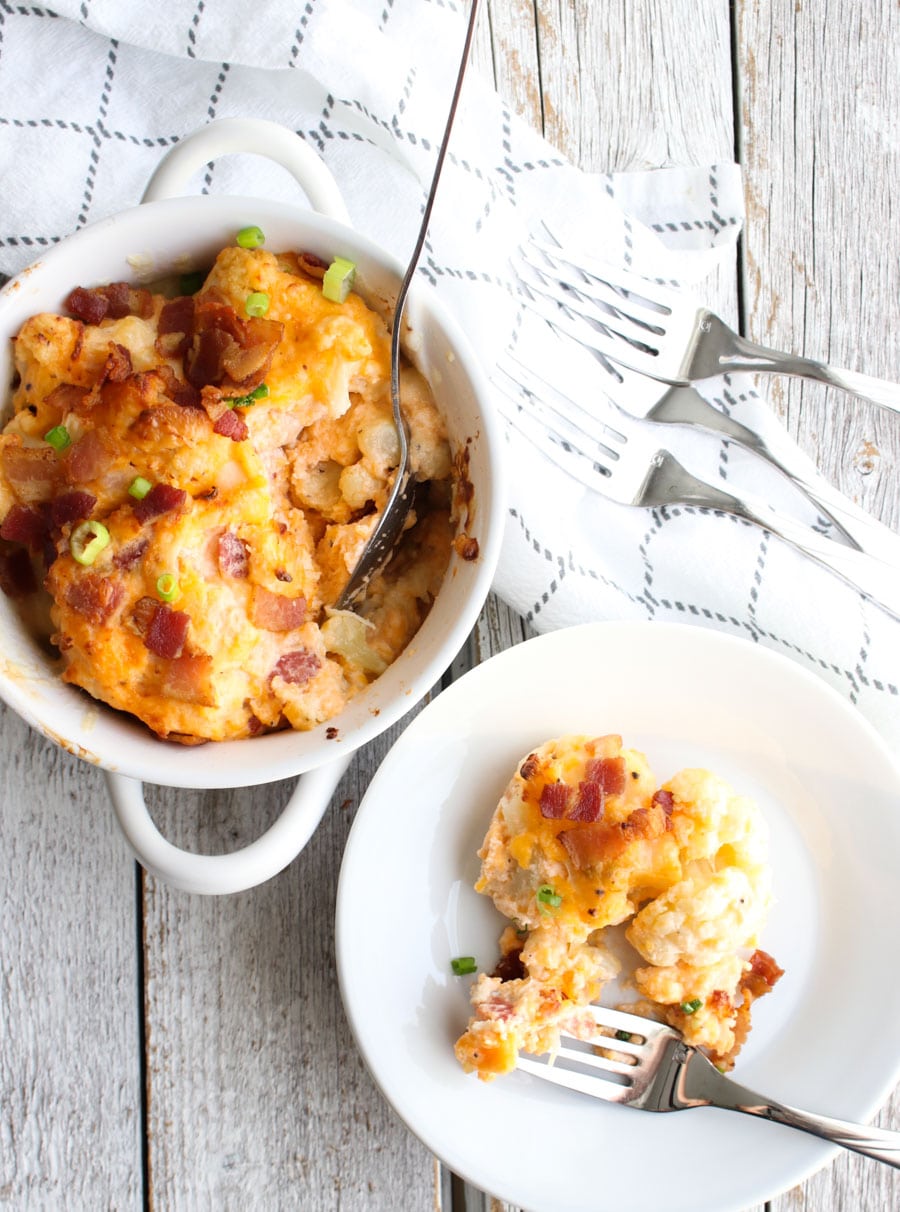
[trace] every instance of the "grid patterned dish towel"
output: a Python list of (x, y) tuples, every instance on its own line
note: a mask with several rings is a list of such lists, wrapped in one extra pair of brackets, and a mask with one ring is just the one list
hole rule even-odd
[[(54, 0), (53, 9), (0, 2), (0, 227), (0, 272), (12, 275), (77, 228), (135, 204), (164, 152), (190, 131), (221, 116), (264, 117), (296, 131), (319, 152), (339, 184), (355, 226), (403, 260), (410, 254), (443, 127), (463, 39), (463, 7), (445, 0), (272, 0), (250, 7), (238, 0)], [(565, 472), (546, 450), (508, 427), (511, 500), (496, 589), (540, 631), (596, 618), (674, 619), (723, 630), (778, 650), (819, 674), (855, 703), (892, 745), (900, 742), (900, 625), (854, 591), (755, 525), (692, 508), (643, 510), (616, 505)], [(512, 267), (520, 241), (541, 222), (553, 222), (579, 249), (656, 277), (696, 283), (733, 250), (742, 219), (740, 174), (734, 165), (610, 175), (580, 173), (533, 132), (474, 74), (469, 75), (420, 271), (456, 312), (491, 376), (499, 354), (511, 348), (538, 373), (552, 379), (562, 348), (530, 333)], [(781, 478), (717, 439), (697, 434), (688, 453), (691, 469), (738, 494), (747, 489), (770, 498), (784, 488)], [(282, 169), (255, 156), (225, 157), (196, 177), (195, 189), (304, 201)], [(704, 384), (705, 394), (775, 444), (789, 441), (772, 413), (744, 381)], [(594, 365), (581, 379), (588, 398), (602, 399), (604, 372)]]

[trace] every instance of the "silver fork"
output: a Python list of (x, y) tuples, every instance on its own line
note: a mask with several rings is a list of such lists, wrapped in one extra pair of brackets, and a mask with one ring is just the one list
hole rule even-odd
[(526, 309), (544, 321), (561, 340), (572, 339), (591, 354), (606, 373), (601, 390), (623, 411), (659, 424), (689, 426), (711, 431), (752, 452), (780, 472), (832, 525), (830, 538), (882, 558), (900, 562), (900, 537), (821, 478), (813, 484), (801, 468), (802, 457), (792, 452), (778, 453), (758, 434), (712, 405), (692, 386), (666, 386), (610, 359), (597, 347), (596, 330), (597, 314), (595, 304), (577, 291), (555, 281), (550, 272), (552, 261), (542, 253), (542, 268), (528, 262), (525, 272), (518, 270), (518, 279), (527, 296)]
[(716, 315), (684, 294), (594, 258), (579, 255), (577, 263), (555, 244), (534, 237), (520, 250), (525, 261), (565, 292), (571, 292), (595, 308), (595, 317), (583, 316), (582, 339), (610, 359), (668, 384), (685, 385), (724, 373), (736, 371), (792, 375), (818, 380), (885, 408), (900, 412), (900, 385), (759, 345), (737, 334)]
[(602, 1100), (653, 1111), (673, 1111), (702, 1106), (713, 1106), (767, 1119), (805, 1132), (900, 1169), (900, 1134), (807, 1112), (762, 1096), (724, 1076), (701, 1052), (689, 1045), (671, 1027), (632, 1014), (596, 1006), (590, 1006), (598, 1030), (589, 1043), (615, 1052), (622, 1060), (564, 1044), (549, 1062), (521, 1055), (517, 1067), (537, 1077)]
[[(767, 529), (845, 581), (894, 616), (900, 618), (900, 566), (837, 544), (829, 538), (777, 513), (767, 502), (745, 495), (739, 498), (692, 474), (661, 444), (655, 427), (619, 412), (605, 420), (591, 414), (522, 367), (507, 360), (499, 362), (493, 381), (502, 392), (497, 404), (512, 426), (574, 478), (618, 504), (648, 508), (687, 505), (729, 513)], [(579, 411), (577, 425), (570, 420), (574, 408)]]

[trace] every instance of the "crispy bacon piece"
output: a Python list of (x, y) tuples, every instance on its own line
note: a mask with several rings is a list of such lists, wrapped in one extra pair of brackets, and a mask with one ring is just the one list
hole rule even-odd
[(174, 610), (165, 603), (158, 603), (143, 636), (143, 641), (148, 650), (161, 657), (172, 660), (181, 656), (190, 624), (190, 617), (186, 612)]
[(249, 431), (245, 422), (235, 409), (226, 409), (214, 423), (213, 428), (214, 432), (222, 436), (228, 437), (235, 441), (243, 441), (247, 439)]
[(122, 571), (128, 571), (134, 568), (140, 561), (149, 546), (149, 538), (140, 538), (117, 551), (113, 557), (113, 564)]
[(187, 491), (163, 483), (158, 483), (152, 487), (145, 497), (134, 502), (133, 511), (139, 522), (144, 523), (152, 519), (174, 510), (181, 509), (187, 499)]
[(215, 706), (215, 700), (209, 680), (213, 662), (211, 656), (204, 654), (183, 654), (167, 662), (160, 684), (160, 692), (168, 698), (204, 706)]
[(574, 867), (578, 870), (585, 870), (598, 864), (616, 859), (625, 849), (627, 842), (626, 835), (620, 827), (599, 821), (566, 829), (559, 834), (559, 839), (565, 848)]
[(0, 538), (25, 545), (36, 550), (42, 548), (47, 537), (48, 531), (46, 518), (42, 512), (29, 506), (15, 504), (10, 509), (0, 528)]
[(109, 308), (109, 301), (98, 290), (89, 290), (82, 287), (76, 287), (69, 294), (64, 303), (64, 307), (71, 315), (85, 323), (93, 325), (99, 324), (106, 315)]
[(259, 317), (252, 317), (243, 323), (246, 344), (240, 343), (237, 349), (231, 348), (224, 357), (224, 367), (229, 377), (236, 383), (246, 387), (255, 387), (262, 381), (270, 367), (283, 331), (282, 323)]
[(672, 792), (666, 789), (661, 788), (654, 792), (651, 803), (660, 807), (667, 816), (671, 816), (674, 808), (674, 797)]
[(784, 972), (771, 955), (760, 949), (756, 949), (750, 957), (750, 970), (741, 981), (742, 988), (750, 990), (757, 997), (772, 989)]
[(532, 753), (524, 760), (519, 771), (520, 777), (527, 782), (537, 773), (540, 767), (540, 763), (536, 754)]
[(139, 635), (143, 637), (148, 629), (159, 604), (155, 598), (145, 596), (137, 600), (132, 608), (128, 621), (132, 629)]
[(595, 781), (582, 781), (579, 785), (577, 797), (574, 807), (568, 814), (570, 820), (583, 822), (593, 822), (599, 819), (603, 811), (605, 795), (601, 785)]
[(93, 288), (75, 287), (64, 302), (65, 309), (78, 320), (91, 325), (98, 325), (104, 318), (118, 319), (128, 315), (135, 315), (147, 318), (152, 312), (152, 296), (146, 289), (134, 287), (125, 282), (115, 282), (105, 286)]
[(182, 296), (166, 302), (160, 312), (158, 324), (158, 335), (155, 344), (158, 353), (166, 357), (182, 357), (190, 346), (194, 333), (194, 296)]
[(194, 300), (194, 333), (191, 343), (184, 356), (185, 373), (189, 382), (198, 389), (208, 386), (219, 386), (229, 381), (246, 388), (252, 388), (261, 383), (270, 366), (283, 331), (283, 324), (260, 317), (241, 318), (229, 304), (207, 297), (202, 301)]
[(542, 787), (539, 804), (542, 817), (549, 819), (558, 819), (565, 816), (572, 792), (570, 788), (564, 783), (549, 783)]
[(59, 409), (61, 413), (79, 410), (83, 405), (85, 400), (90, 394), (90, 389), (67, 383), (61, 383), (54, 388), (45, 399), (45, 403), (52, 408)]
[(305, 251), (296, 254), (299, 268), (307, 275), (321, 280), (328, 268), (328, 263), (314, 254)]
[(130, 351), (125, 347), (116, 343), (111, 343), (108, 356), (102, 372), (102, 381), (122, 382), (133, 373), (133, 369)]
[(114, 613), (121, 603), (124, 596), (123, 588), (119, 583), (99, 573), (82, 573), (66, 586), (64, 596), (67, 605), (96, 625), (102, 624)]
[(255, 626), (263, 630), (278, 632), (290, 631), (302, 625), (306, 618), (307, 604), (305, 597), (301, 596), (290, 598), (283, 595), (273, 593), (260, 586), (255, 586), (253, 592), (251, 603), (251, 619)]
[(289, 684), (305, 684), (317, 673), (321, 666), (321, 660), (316, 654), (305, 648), (283, 654), (279, 659), (272, 671), (271, 678), (279, 677)]
[(194, 339), (191, 347), (185, 357), (185, 370), (188, 381), (198, 389), (211, 385), (220, 385), (225, 377), (223, 362), (225, 352), (234, 342), (229, 333), (219, 329), (209, 329), (199, 333)]
[(3, 444), (0, 461), (4, 475), (20, 499), (27, 502), (45, 500), (52, 496), (61, 474), (60, 459), (50, 446), (28, 447), (9, 442)]
[(219, 571), (222, 575), (238, 579), (243, 579), (247, 577), (249, 572), (249, 549), (246, 543), (231, 531), (226, 531), (218, 538), (217, 551), (217, 559)]
[(102, 440), (96, 430), (89, 430), (66, 451), (62, 459), (63, 468), (66, 479), (72, 484), (89, 482), (98, 478), (106, 469), (110, 462), (110, 457)]
[(613, 757), (604, 757), (590, 760), (587, 764), (585, 774), (586, 780), (597, 784), (605, 795), (618, 795), (624, 792), (626, 784), (625, 758), (620, 755)]
[(180, 379), (168, 365), (162, 363), (156, 367), (154, 372), (162, 382), (165, 395), (180, 407), (190, 407), (197, 408), (201, 407), (200, 393), (191, 385)]
[(89, 518), (96, 504), (96, 499), (92, 494), (82, 491), (71, 491), (56, 498), (49, 504), (50, 520), (53, 527), (59, 529), (67, 523)]
[(37, 591), (38, 586), (31, 560), (24, 548), (19, 547), (8, 552), (0, 553), (0, 590), (10, 598), (20, 598), (28, 596)]
[(521, 948), (511, 950), (502, 956), (495, 967), (491, 975), (503, 982), (525, 978), (527, 974), (521, 959)]

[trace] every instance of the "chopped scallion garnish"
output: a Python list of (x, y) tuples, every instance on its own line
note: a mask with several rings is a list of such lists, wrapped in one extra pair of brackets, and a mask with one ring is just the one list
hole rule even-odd
[(336, 303), (344, 303), (352, 287), (356, 270), (355, 263), (345, 258), (335, 257), (324, 275), (322, 283), (322, 292), (325, 298)]
[(695, 998), (681, 1003), (680, 1008), (682, 1012), (688, 1015), (694, 1014), (702, 1005), (702, 1000), (699, 998)]
[(239, 246), (245, 249), (254, 249), (264, 244), (265, 240), (265, 236), (261, 228), (255, 225), (250, 225), (240, 230), (237, 234), (236, 241)]
[(228, 408), (249, 407), (258, 400), (269, 396), (269, 389), (266, 383), (262, 383), (246, 396), (229, 398), (224, 401)]
[(474, 973), (477, 969), (475, 958), (471, 956), (464, 956), (451, 959), (451, 967), (454, 974), (459, 976)]
[(71, 437), (67, 429), (64, 425), (59, 425), (50, 429), (44, 436), (44, 440), (54, 448), (58, 452), (64, 451), (71, 443)]
[(246, 314), (252, 317), (260, 317), (265, 316), (269, 309), (270, 301), (269, 295), (265, 292), (260, 291), (250, 293), (247, 297), (245, 303), (245, 310)]
[(615, 1038), (622, 1042), (630, 1042), (631, 1038), (632, 1038), (631, 1033), (623, 1030), (617, 1030), (615, 1033)]
[(558, 908), (562, 902), (562, 898), (554, 889), (551, 885), (546, 884), (539, 887), (537, 894), (537, 899), (540, 906), (547, 906), (551, 908)]
[(171, 573), (164, 573), (157, 579), (156, 586), (157, 593), (162, 600), (166, 602), (171, 602), (178, 596), (179, 590), (177, 578)]
[(139, 500), (144, 498), (151, 491), (152, 485), (150, 481), (143, 477), (137, 476), (132, 481), (128, 489), (128, 493), (134, 498)]
[(77, 562), (83, 565), (91, 565), (97, 557), (108, 545), (110, 541), (110, 535), (108, 530), (102, 523), (91, 520), (87, 520), (80, 523), (73, 530), (70, 537), (70, 550), (73, 557)]

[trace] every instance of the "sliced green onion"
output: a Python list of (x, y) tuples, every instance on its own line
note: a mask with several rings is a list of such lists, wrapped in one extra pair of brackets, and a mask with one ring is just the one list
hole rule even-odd
[(681, 1003), (680, 1008), (682, 1012), (688, 1015), (694, 1014), (702, 1005), (702, 1000), (699, 998), (695, 998)]
[(108, 530), (102, 523), (87, 519), (74, 528), (70, 537), (70, 550), (73, 557), (77, 562), (83, 565), (91, 565), (102, 551), (106, 548), (110, 541), (110, 535)]
[(265, 240), (265, 236), (261, 228), (255, 225), (250, 225), (240, 230), (237, 234), (236, 241), (239, 246), (246, 249), (254, 249), (264, 244)]
[(162, 600), (166, 602), (171, 602), (178, 596), (179, 590), (177, 578), (171, 573), (164, 573), (157, 579), (156, 586), (157, 593)]
[(265, 316), (269, 309), (270, 301), (269, 295), (265, 292), (253, 292), (247, 296), (245, 303), (245, 311), (247, 315), (254, 317), (260, 317)]
[(451, 967), (454, 974), (459, 976), (474, 973), (477, 969), (477, 965), (474, 957), (470, 956), (463, 956), (451, 959)]
[(64, 425), (59, 425), (50, 429), (44, 436), (44, 440), (54, 448), (58, 452), (64, 451), (71, 443), (71, 437), (67, 429)]
[(617, 1030), (615, 1033), (615, 1039), (624, 1042), (630, 1042), (632, 1037), (632, 1033), (622, 1030)]
[(179, 291), (181, 295), (192, 295), (198, 292), (201, 288), (205, 280), (205, 273), (198, 271), (181, 275), (179, 282)]
[(346, 300), (354, 281), (356, 266), (354, 262), (341, 257), (335, 257), (323, 277), (322, 286), (322, 292), (325, 298), (336, 303), (342, 303)]
[(255, 403), (257, 400), (268, 397), (269, 391), (267, 384), (262, 383), (247, 395), (240, 397), (229, 398), (224, 401), (228, 408), (248, 407)]
[(150, 481), (143, 477), (137, 476), (132, 481), (128, 488), (128, 493), (134, 498), (139, 500), (144, 498), (151, 491), (152, 485)]
[(539, 887), (537, 894), (537, 899), (540, 905), (558, 908), (562, 902), (562, 897), (556, 893), (551, 885), (546, 884)]

